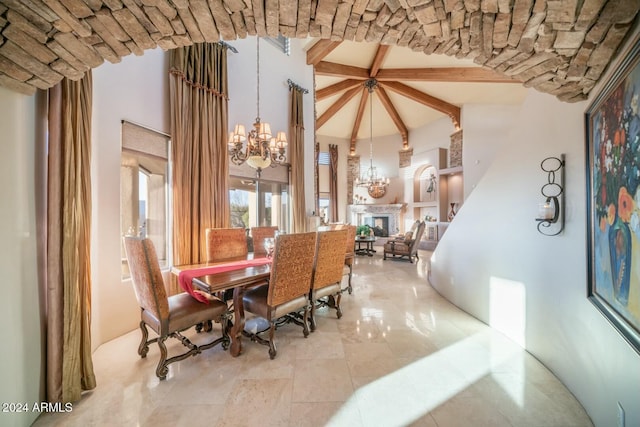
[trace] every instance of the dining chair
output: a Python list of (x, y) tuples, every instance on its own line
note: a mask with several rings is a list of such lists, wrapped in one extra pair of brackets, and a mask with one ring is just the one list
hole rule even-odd
[(251, 227), (251, 235), (253, 243), (253, 250), (254, 254), (258, 254), (263, 255), (267, 253), (267, 250), (264, 243), (266, 238), (274, 238), (276, 233), (278, 230), (278, 226), (265, 226), (261, 227)]
[(349, 294), (352, 294), (352, 278), (353, 264), (355, 257), (355, 242), (357, 231), (357, 226), (353, 225), (348, 225), (345, 229), (347, 230), (346, 245), (344, 264), (348, 269), (348, 287), (341, 291), (347, 290)]
[[(192, 296), (185, 292), (168, 297), (154, 245), (150, 239), (128, 236), (124, 236), (126, 255), (137, 300), (141, 310), (141, 320), (139, 325), (142, 332), (142, 338), (138, 350), (140, 357), (145, 358), (149, 350), (149, 344), (157, 342), (160, 352), (160, 356), (155, 374), (162, 380), (166, 379), (169, 364), (188, 358), (220, 343), (224, 349), (228, 348), (230, 341), (228, 334), (228, 321), (231, 315), (224, 302), (214, 299), (204, 303), (198, 301)], [(191, 342), (182, 332), (194, 326), (200, 325), (211, 320), (221, 323), (222, 336), (199, 346)], [(169, 359), (165, 341), (170, 337), (178, 339), (188, 350)], [(149, 339), (148, 326), (157, 334), (157, 338)]]
[(341, 293), (341, 282), (343, 277), (345, 253), (345, 243), (348, 233), (345, 229), (318, 232), (314, 269), (310, 297), (311, 304), (310, 327), (312, 332), (316, 329), (315, 312), (317, 308), (324, 307), (329, 307), (335, 309), (337, 318), (342, 318), (342, 312), (340, 307)]
[(244, 228), (206, 228), (206, 242), (207, 262), (213, 262), (222, 261), (233, 258), (246, 257), (248, 250), (246, 232)]
[[(280, 235), (276, 238), (268, 284), (249, 290), (245, 293), (243, 298), (244, 310), (267, 320), (270, 324), (268, 340), (261, 337), (259, 333), (252, 334), (251, 339), (261, 344), (268, 345), (270, 358), (274, 359), (277, 353), (275, 338), (276, 327), (286, 322), (293, 322), (303, 327), (303, 333), (305, 338), (309, 335), (308, 318), (311, 307), (309, 297), (315, 257), (316, 237), (315, 232)], [(302, 310), (302, 316), (297, 315)]]

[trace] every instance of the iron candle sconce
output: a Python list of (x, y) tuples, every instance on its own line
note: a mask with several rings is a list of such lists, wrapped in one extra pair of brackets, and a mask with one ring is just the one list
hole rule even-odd
[[(561, 154), (560, 158), (554, 157), (548, 157), (543, 160), (540, 165), (541, 169), (547, 173), (547, 182), (541, 188), (541, 193), (545, 199), (544, 203), (540, 205), (537, 221), (537, 228), (540, 233), (549, 236), (554, 236), (559, 234), (564, 230), (565, 216), (564, 180), (565, 155)], [(551, 226), (557, 223), (558, 229), (554, 232), (555, 228)], [(560, 182), (555, 182), (557, 177)]]

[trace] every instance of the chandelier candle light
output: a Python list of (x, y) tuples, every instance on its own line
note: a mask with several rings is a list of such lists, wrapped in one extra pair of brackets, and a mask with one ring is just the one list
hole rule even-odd
[[(231, 161), (238, 166), (245, 162), (251, 167), (256, 169), (258, 178), (259, 178), (262, 170), (269, 166), (274, 167), (286, 163), (285, 151), (287, 144), (286, 132), (278, 131), (275, 137), (272, 136), (269, 122), (261, 122), (260, 113), (260, 51), (259, 46), (260, 38), (256, 36), (257, 44), (256, 74), (257, 76), (257, 100), (256, 104), (257, 110), (257, 115), (253, 127), (247, 136), (245, 126), (241, 124), (236, 124), (229, 137), (228, 144)], [(245, 140), (248, 143), (243, 147)]]
[(370, 101), (370, 166), (367, 170), (366, 174), (356, 178), (355, 182), (356, 186), (362, 187), (366, 187), (369, 195), (374, 198), (379, 198), (385, 195), (387, 187), (389, 184), (389, 178), (385, 178), (384, 176), (378, 176), (376, 167), (373, 166), (373, 147), (372, 143), (373, 133), (373, 116), (372, 111), (373, 107), (372, 103), (373, 93), (378, 83), (375, 78), (369, 78), (363, 85), (368, 89)]

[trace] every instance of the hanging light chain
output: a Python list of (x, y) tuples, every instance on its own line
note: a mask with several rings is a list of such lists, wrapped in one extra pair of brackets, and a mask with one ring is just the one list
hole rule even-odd
[(260, 37), (256, 37), (257, 42), (256, 43), (257, 48), (256, 48), (257, 80), (257, 103), (256, 101), (257, 116), (256, 120), (257, 122), (260, 118), (260, 46), (259, 48)]

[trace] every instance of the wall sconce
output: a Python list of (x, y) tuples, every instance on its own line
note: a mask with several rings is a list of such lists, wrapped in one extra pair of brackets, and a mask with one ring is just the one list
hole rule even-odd
[[(554, 157), (547, 157), (541, 162), (540, 166), (543, 171), (547, 172), (548, 176), (547, 183), (541, 187), (541, 192), (546, 200), (538, 206), (537, 228), (540, 233), (549, 236), (554, 236), (560, 234), (564, 228), (565, 205), (564, 198), (564, 177), (565, 155), (561, 153), (560, 158)], [(556, 176), (559, 176), (559, 182), (556, 182)]]

